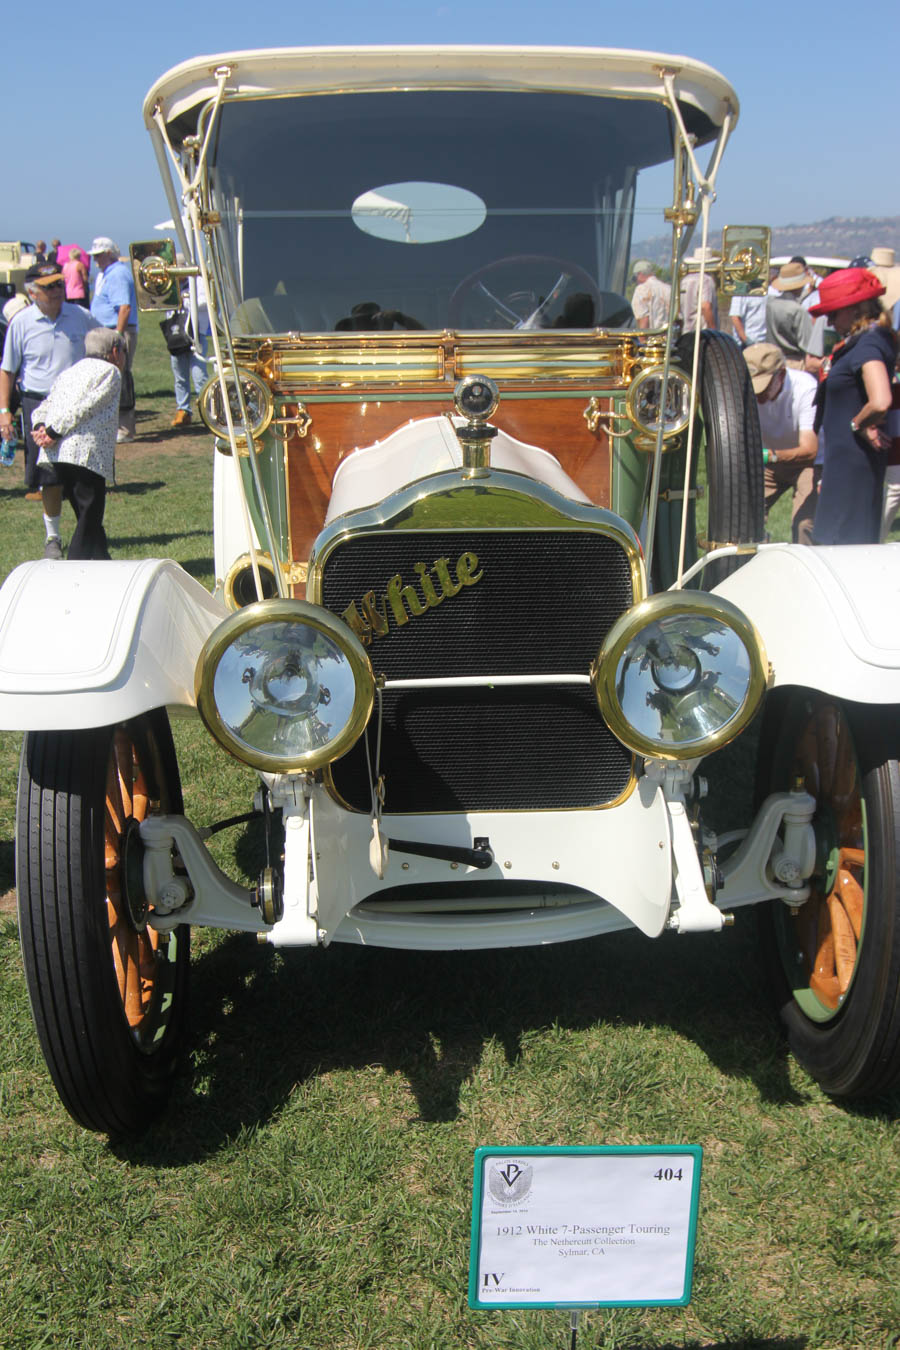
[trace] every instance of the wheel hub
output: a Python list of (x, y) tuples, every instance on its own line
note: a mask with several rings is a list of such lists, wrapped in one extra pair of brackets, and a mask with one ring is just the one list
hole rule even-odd
[(833, 811), (828, 803), (819, 801), (813, 823), (816, 840), (816, 873), (823, 878), (823, 888), (826, 895), (832, 890), (836, 882), (840, 851), (839, 833)]
[(140, 826), (138, 821), (131, 817), (126, 821), (122, 844), (122, 877), (123, 895), (127, 916), (135, 932), (142, 932), (146, 929), (149, 904), (144, 887), (143, 874), (143, 865), (145, 849), (140, 833)]
[(273, 926), (283, 917), (284, 909), (284, 904), (281, 877), (277, 871), (270, 867), (266, 867), (260, 875), (255, 894), (254, 903), (260, 910), (264, 922)]

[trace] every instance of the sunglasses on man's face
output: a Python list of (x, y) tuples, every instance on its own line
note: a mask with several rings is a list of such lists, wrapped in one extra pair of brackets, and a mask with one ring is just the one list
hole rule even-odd
[(38, 282), (37, 284), (41, 290), (45, 292), (64, 288), (65, 283), (61, 280), (57, 280), (52, 282), (42, 283)]

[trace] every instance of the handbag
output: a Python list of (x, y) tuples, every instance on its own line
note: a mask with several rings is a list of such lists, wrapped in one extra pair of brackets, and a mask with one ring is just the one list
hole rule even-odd
[(121, 388), (119, 406), (120, 412), (127, 412), (135, 409), (136, 399), (135, 387), (132, 372), (125, 368), (121, 373)]
[(180, 355), (191, 351), (192, 347), (191, 341), (185, 329), (185, 321), (183, 312), (179, 310), (160, 322), (160, 327), (169, 353), (173, 355)]

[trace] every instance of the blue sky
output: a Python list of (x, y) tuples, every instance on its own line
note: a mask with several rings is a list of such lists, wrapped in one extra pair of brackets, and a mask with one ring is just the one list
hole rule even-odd
[(95, 234), (110, 234), (124, 250), (130, 239), (153, 236), (153, 224), (169, 215), (140, 110), (149, 86), (169, 67), (197, 55), (254, 47), (364, 43), (457, 42), (630, 47), (689, 55), (718, 68), (738, 91), (742, 115), (722, 165), (714, 222), (801, 223), (832, 216), (900, 215), (900, 137), (897, 132), (897, 64), (900, 47), (899, 0), (871, 0), (859, 9), (831, 0), (795, 7), (764, 0), (749, 6), (698, 0), (694, 3), (563, 0), (430, 3), (426, 0), (339, 0), (319, 5), (218, 0), (209, 5), (157, 0), (150, 6), (124, 6), (80, 23), (70, 5), (46, 0), (33, 53), (25, 42), (5, 45), (3, 92), (7, 187), (0, 237), (75, 240), (87, 245)]

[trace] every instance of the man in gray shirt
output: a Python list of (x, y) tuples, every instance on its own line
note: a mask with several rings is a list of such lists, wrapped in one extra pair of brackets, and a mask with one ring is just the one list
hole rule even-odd
[(799, 263), (791, 262), (781, 267), (773, 285), (779, 294), (768, 299), (766, 306), (766, 341), (780, 349), (789, 368), (816, 373), (824, 353), (824, 322), (814, 321), (799, 302), (808, 280), (807, 269)]
[[(709, 271), (704, 271), (703, 286), (701, 293), (699, 271), (689, 271), (682, 277), (680, 285), (681, 315), (684, 331), (689, 332), (695, 328), (698, 307), (700, 311), (700, 329), (718, 329), (718, 306), (715, 276)], [(698, 246), (685, 261), (689, 263), (705, 263), (706, 268), (715, 268), (719, 261), (712, 249)]]

